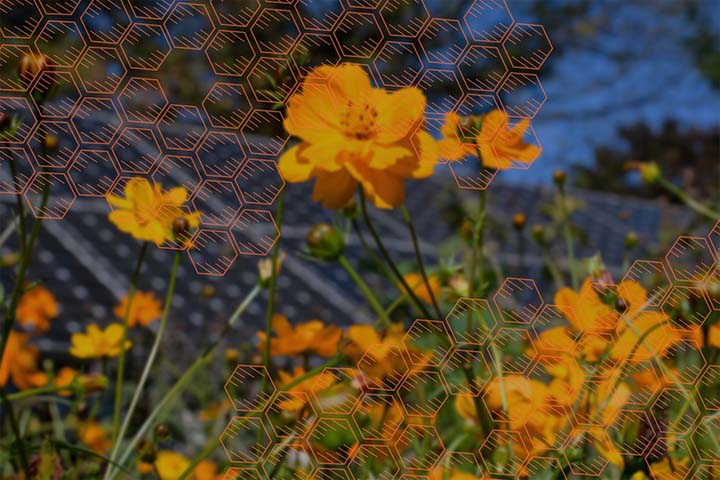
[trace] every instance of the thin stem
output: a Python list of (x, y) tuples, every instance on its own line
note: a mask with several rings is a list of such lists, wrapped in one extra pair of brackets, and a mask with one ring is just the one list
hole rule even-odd
[(372, 259), (374, 261), (385, 277), (392, 281), (393, 274), (392, 273), (377, 254), (369, 245), (366, 240), (360, 228), (359, 222), (355, 219), (353, 219), (352, 222), (353, 229), (363, 249)]
[(126, 447), (125, 451), (118, 462), (121, 466), (125, 463), (135, 449), (135, 447), (152, 427), (156, 419), (162, 412), (185, 388), (197, 372), (203, 367), (209, 363), (217, 347), (227, 334), (236, 324), (238, 320), (248, 307), (257, 297), (261, 293), (263, 289), (260, 284), (256, 284), (237, 307), (216, 339), (205, 348), (202, 355), (196, 359), (194, 363), (188, 368), (168, 391), (158, 403), (149, 415)]
[(404, 204), (401, 207), (401, 211), (410, 233), (413, 245), (415, 255), (419, 270), (430, 298), (438, 319), (443, 318), (440, 308), (434, 293), (430, 285), (419, 244), (418, 238), (414, 224), (408, 210)]
[(16, 197), (18, 212), (18, 223), (19, 239), (21, 256), (26, 249), (27, 243), (25, 223), (25, 212), (20, 185), (19, 184), (17, 172), (17, 166), (15, 160), (15, 156), (12, 149), (9, 149), (9, 161), (14, 187), (16, 191)]
[(679, 188), (667, 180), (662, 177), (658, 179), (658, 184), (667, 191), (675, 196), (683, 202), (687, 206), (702, 216), (714, 222), (720, 217), (720, 212), (716, 212), (696, 200), (692, 198)]
[(579, 283), (577, 273), (576, 262), (574, 252), (574, 243), (570, 219), (570, 214), (568, 210), (566, 192), (564, 186), (560, 185), (558, 188), (559, 196), (563, 227), (563, 232), (566, 244), (568, 260), (568, 264), (571, 280), (573, 290), (577, 290)]
[(469, 277), (469, 292), (472, 297), (477, 297), (476, 273), (480, 289), (480, 295), (483, 295), (484, 285), (484, 227), (486, 212), (486, 190), (480, 190), (480, 199), (477, 218), (473, 228), (472, 247), (471, 259)]
[(73, 390), (73, 386), (71, 385), (58, 386), (52, 385), (48, 385), (48, 386), (24, 390), (7, 395), (8, 400), (12, 402), (20, 401), (25, 399), (34, 397), (40, 395), (51, 394), (68, 391), (69, 392)]
[[(268, 300), (266, 312), (265, 332), (266, 338), (264, 347), (263, 364), (268, 372), (270, 371), (271, 347), (272, 323), (277, 284), (277, 264), (279, 253), (280, 242), (276, 241), (271, 255), (271, 270), (268, 288)], [(276, 221), (279, 234), (281, 229), (284, 210), (284, 189), (280, 194), (278, 201), (276, 215)], [(267, 378), (263, 375), (261, 388), (264, 393), (268, 387)]]
[(548, 247), (546, 244), (542, 243), (540, 247), (545, 264), (550, 272), (551, 276), (552, 276), (557, 290), (564, 288), (565, 284), (561, 273), (559, 269), (550, 255)]
[[(137, 262), (131, 280), (127, 298), (127, 303), (123, 319), (123, 331), (121, 345), (126, 343), (131, 310), (144, 260), (148, 249), (148, 242), (143, 242)], [(126, 351), (122, 347), (119, 357), (116, 379), (114, 405), (112, 436), (113, 443), (117, 440), (120, 423), (120, 415), (122, 400), (122, 391), (124, 379), (124, 373), (126, 357)]]
[(18, 444), (18, 454), (21, 467), (27, 478), (31, 478), (27, 454), (22, 436), (13, 407), (4, 388), (0, 389), (1, 401), (2, 399), (3, 410), (7, 411), (11, 428)]
[(120, 444), (121, 444), (143, 390), (158, 351), (166, 326), (171, 303), (175, 288), (182, 251), (176, 251), (174, 257), (168, 288), (166, 294), (160, 325), (149, 355), (136, 388), (129, 407), (126, 413), (115, 443), (111, 452), (110, 459), (116, 460)]
[[(2, 337), (0, 340), (0, 365), (2, 365), (10, 334), (14, 325), (16, 318), (18, 305), (22, 296), (25, 279), (30, 262), (32, 258), (32, 252), (40, 230), (41, 225), (43, 220), (42, 216), (36, 217), (32, 227), (29, 240), (25, 248), (22, 253), (18, 273), (13, 290), (10, 303), (5, 312), (5, 320), (3, 324)], [(27, 478), (30, 478), (27, 462), (22, 460), (27, 459), (26, 450), (26, 446), (19, 429), (12, 428), (14, 433), (21, 458), (21, 463)], [(0, 389), (0, 393), (3, 403), (10, 419), (11, 425), (17, 426), (17, 419), (11, 404), (7, 399), (7, 394), (6, 387), (4, 384)], [(47, 204), (49, 193), (49, 182), (44, 182), (40, 206), (38, 212), (42, 214)]]
[(385, 247), (369, 217), (364, 191), (360, 187), (359, 192), (361, 211), (366, 225), (382, 257), (390, 268), (397, 280), (408, 293), (409, 297), (417, 308), (422, 312), (424, 318), (431, 318), (430, 313), (414, 292), (410, 287)]
[(368, 302), (374, 311), (387, 327), (391, 327), (391, 322), (384, 309), (370, 289), (352, 266), (344, 255), (338, 256), (338, 261), (345, 270), (360, 289)]

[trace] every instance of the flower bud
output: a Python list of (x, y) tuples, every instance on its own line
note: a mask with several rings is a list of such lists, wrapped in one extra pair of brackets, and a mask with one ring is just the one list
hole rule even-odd
[(565, 171), (561, 169), (556, 169), (553, 175), (553, 180), (555, 184), (559, 187), (563, 187), (565, 184), (567, 179), (567, 175)]
[(4, 132), (5, 131), (11, 127), (12, 121), (11, 116), (4, 112), (0, 112), (0, 133)]
[(306, 239), (306, 245), (311, 256), (319, 259), (328, 261), (335, 260), (343, 254), (345, 247), (345, 242), (340, 232), (329, 224), (316, 224), (309, 232)]
[(634, 232), (629, 232), (626, 236), (624, 242), (626, 250), (630, 250), (636, 247), (638, 243), (638, 235)]
[(56, 151), (59, 145), (59, 140), (57, 136), (53, 135), (47, 135), (44, 139), (43, 146), (48, 153), (52, 153)]
[(532, 229), (532, 238), (540, 245), (544, 245), (546, 241), (545, 232), (545, 228), (541, 225), (534, 225)]
[(516, 230), (521, 231), (523, 230), (525, 226), (527, 221), (527, 217), (522, 213), (515, 213), (512, 217), (513, 226)]
[(167, 439), (170, 435), (170, 430), (169, 426), (165, 423), (160, 423), (155, 426), (154, 431), (156, 438), (163, 439)]
[(230, 348), (229, 348), (225, 350), (224, 355), (226, 363), (227, 363), (232, 366), (236, 365), (239, 361), (240, 357), (240, 353), (238, 349)]
[(214, 286), (210, 284), (207, 284), (203, 286), (201, 290), (201, 294), (203, 297), (210, 298), (215, 296), (216, 291)]
[(461, 236), (468, 239), (472, 238), (475, 226), (473, 222), (467, 218), (462, 221), (460, 227), (459, 232)]
[(643, 162), (638, 165), (638, 169), (640, 172), (641, 177), (644, 183), (651, 185), (655, 183), (660, 179), (661, 175), (660, 169), (658, 165), (654, 162)]
[(137, 448), (138, 456), (141, 462), (153, 464), (155, 462), (157, 455), (156, 449), (152, 443), (145, 440), (139, 442)]
[[(50, 59), (44, 55), (37, 56), (32, 54), (27, 54), (22, 56), (18, 64), (18, 76), (23, 86), (27, 89), (34, 79), (42, 72), (48, 70), (50, 63)], [(55, 82), (49, 82), (45, 89), (49, 90), (49, 87)]]
[[(258, 261), (258, 272), (261, 285), (267, 287), (269, 284), (272, 277), (272, 265), (273, 263), (272, 258), (264, 258)], [(275, 276), (280, 272), (282, 264), (287, 256), (287, 255), (284, 251), (280, 251), (277, 258)]]
[(172, 230), (175, 238), (181, 238), (186, 236), (190, 228), (190, 224), (186, 217), (178, 217), (173, 220), (172, 225)]
[(98, 374), (93, 374), (91, 375), (80, 375), (76, 377), (79, 387), (83, 392), (88, 393), (94, 393), (103, 391), (107, 389), (108, 383), (108, 379), (104, 375)]
[(448, 280), (448, 285), (453, 295), (457, 297), (469, 297), (469, 284), (466, 278), (462, 275), (452, 275)]

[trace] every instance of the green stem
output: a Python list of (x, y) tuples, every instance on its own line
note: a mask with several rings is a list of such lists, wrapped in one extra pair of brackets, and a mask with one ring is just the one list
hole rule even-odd
[(429, 282), (424, 263), (420, 249), (418, 238), (414, 224), (408, 210), (404, 204), (401, 207), (401, 211), (410, 233), (413, 245), (415, 255), (419, 270), (422, 277), (438, 319), (442, 319), (443, 316), (434, 293)]
[[(129, 324), (129, 319), (142, 267), (148, 248), (148, 241), (142, 243), (140, 253), (131, 280), (127, 298), (127, 303), (123, 319), (123, 331), (121, 345), (126, 343)], [(120, 423), (120, 415), (122, 400), (122, 394), (126, 356), (126, 352), (123, 347), (120, 352), (116, 377), (113, 420), (112, 425), (112, 439), (113, 443), (117, 441)]]
[(549, 250), (547, 245), (543, 243), (540, 247), (545, 264), (549, 270), (555, 284), (557, 290), (564, 288), (565, 284), (561, 273), (559, 269), (550, 255)]
[(393, 275), (392, 273), (377, 254), (375, 251), (373, 251), (367, 242), (360, 228), (359, 222), (355, 219), (353, 219), (352, 222), (353, 229), (364, 251), (370, 256), (373, 261), (382, 272), (382, 273), (388, 280), (393, 281)]
[(656, 182), (667, 191), (675, 196), (683, 202), (687, 206), (702, 216), (714, 222), (720, 217), (720, 212), (716, 212), (692, 198), (679, 188), (667, 180), (661, 177)]
[(478, 294), (476, 283), (479, 283), (480, 290), (479, 295), (484, 294), (484, 278), (485, 274), (484, 269), (484, 227), (486, 212), (486, 190), (480, 190), (480, 199), (477, 218), (473, 228), (472, 247), (471, 260), (469, 276), (469, 291), (471, 297), (477, 298)]
[(431, 318), (430, 313), (414, 292), (410, 287), (385, 247), (382, 241), (370, 219), (367, 208), (366, 200), (364, 192), (360, 187), (359, 192), (361, 211), (366, 225), (377, 247), (386, 263), (393, 273), (397, 280), (405, 290), (414, 304), (422, 314), (424, 318)]
[[(129, 407), (126, 413), (115, 443), (111, 452), (110, 458), (116, 461), (120, 444), (121, 444), (141, 395), (158, 351), (167, 323), (171, 303), (175, 288), (182, 251), (176, 251), (174, 257), (169, 283), (166, 294), (160, 325), (147, 360), (136, 388)], [(107, 474), (105, 478), (109, 478)]]
[(570, 214), (567, 207), (567, 196), (564, 186), (558, 186), (560, 204), (563, 226), (563, 231), (566, 244), (568, 259), (568, 266), (573, 290), (577, 291), (579, 285), (574, 250), (574, 243), (570, 220)]
[[(25, 222), (25, 211), (22, 197), (22, 193), (17, 193), (16, 197), (18, 212), (18, 226), (20, 250), (22, 256), (27, 245)], [(17, 192), (21, 192), (17, 176), (17, 167), (15, 161), (15, 156), (11, 148), (9, 151), (10, 158), (9, 160), (11, 172), (13, 180), (13, 185)]]
[(360, 289), (375, 312), (387, 327), (391, 327), (391, 322), (384, 309), (370, 289), (352, 266), (344, 255), (340, 255), (337, 260)]
[(169, 404), (183, 391), (195, 374), (211, 360), (216, 348), (225, 337), (226, 339), (227, 334), (236, 324), (238, 320), (248, 307), (256, 298), (262, 292), (263, 288), (260, 284), (256, 284), (237, 307), (216, 339), (205, 348), (202, 355), (196, 359), (194, 363), (190, 366), (160, 400), (131, 440), (125, 447), (125, 451), (118, 462), (118, 464), (123, 465), (134, 451), (136, 446), (148, 432), (153, 425), (156, 419)]
[[(271, 348), (272, 323), (277, 284), (277, 263), (279, 254), (280, 242), (278, 239), (274, 246), (271, 256), (271, 270), (268, 288), (268, 300), (266, 312), (265, 331), (266, 338), (264, 347), (263, 364), (268, 372), (270, 372)], [(276, 215), (276, 222), (278, 230), (278, 235), (280, 235), (284, 210), (284, 189), (280, 194), (278, 199)], [(265, 392), (269, 386), (265, 375), (262, 379), (261, 391)]]
[(12, 404), (8, 398), (5, 388), (1, 388), (0, 391), (0, 395), (4, 411), (7, 411), (11, 428), (17, 441), (18, 449), (18, 454), (21, 467), (27, 478), (31, 478), (27, 454), (22, 436)]
[[(23, 250), (17, 276), (13, 290), (9, 307), (5, 309), (5, 320), (3, 324), (2, 337), (0, 340), (0, 365), (2, 365), (10, 334), (15, 323), (18, 305), (23, 293), (26, 274), (32, 257), (32, 252), (39, 233), (43, 218), (41, 217), (36, 217), (31, 230), (30, 237), (25, 249)], [(30, 478), (29, 464), (27, 464), (26, 445), (18, 429), (13, 428), (17, 444), (21, 459), (21, 464), (25, 473), (27, 478)], [(11, 403), (7, 399), (7, 394), (6, 387), (4, 384), (0, 389), (0, 393), (12, 425), (17, 426), (17, 419), (14, 414)], [(43, 212), (47, 203), (49, 195), (49, 185), (46, 181), (43, 186), (43, 192), (40, 205), (39, 212)]]
[(72, 391), (73, 389), (72, 385), (58, 386), (52, 385), (48, 386), (24, 390), (11, 394), (7, 395), (8, 400), (12, 402), (20, 401), (25, 399), (34, 397), (38, 395), (52, 394), (57, 393), (63, 391)]

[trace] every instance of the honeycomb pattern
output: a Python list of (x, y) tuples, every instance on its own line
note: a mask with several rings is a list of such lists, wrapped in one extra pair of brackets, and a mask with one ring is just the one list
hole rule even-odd
[[(289, 140), (283, 129), (283, 105), (313, 67), (323, 64), (359, 63), (367, 67), (377, 85), (391, 90), (416, 85), (428, 93), (427, 117), (430, 128), (439, 128), (447, 111), (478, 115), (492, 108), (502, 108), (515, 120), (535, 117), (546, 97), (537, 74), (553, 48), (542, 25), (516, 23), (504, 0), (473, 0), (454, 19), (431, 16), (426, 0), (293, 0), (151, 1), (105, 0), (48, 2), (39, 0), (4, 0), (0, 6), (0, 109), (23, 118), (17, 137), (0, 141), (0, 193), (24, 195), (34, 215), (61, 220), (79, 197), (102, 197), (120, 190), (130, 176), (145, 176), (166, 186), (183, 185), (190, 191), (194, 207), (203, 209), (205, 221), (190, 243), (189, 255), (198, 275), (223, 275), (240, 255), (264, 255), (279, 235), (269, 210), (284, 184), (274, 164)], [(200, 62), (201, 94), (193, 105), (174, 93), (172, 58), (187, 55)], [(470, 157), (449, 167), (460, 188), (485, 189), (497, 172), (475, 168)], [(52, 68), (32, 78), (26, 90), (15, 74), (20, 56), (47, 54)], [(44, 209), (35, 208), (33, 202), (47, 181), (52, 191), (52, 202)], [(41, 156), (39, 146), (48, 133), (59, 137), (59, 146), (52, 154)], [(9, 161), (14, 158), (20, 174), (16, 183), (10, 181)], [(525, 141), (538, 143), (533, 129), (528, 128)]]
[[(708, 438), (718, 432), (720, 405), (720, 345), (700, 344), (703, 335), (720, 316), (720, 246), (720, 220), (706, 237), (679, 237), (662, 261), (636, 260), (617, 284), (592, 284), (592, 291), (613, 306), (614, 319), (587, 325), (579, 334), (567, 336), (543, 335), (556, 327), (570, 328), (570, 319), (582, 320), (595, 305), (579, 303), (574, 307), (546, 303), (532, 279), (507, 278), (488, 299), (459, 299), (443, 320), (416, 319), (408, 328), (401, 341), (370, 346), (353, 368), (328, 367), (316, 376), (312, 388), (275, 389), (263, 366), (239, 365), (229, 382), (249, 392), (244, 396), (227, 389), (239, 415), (258, 430), (245, 436), (252, 442), (264, 441), (269, 423), (278, 421), (278, 403), (291, 396), (299, 400), (291, 446), (286, 431), (272, 435), (272, 447), (256, 459), (237, 461), (228, 453), (234, 468), (276, 472), (278, 449), (287, 448), (287, 458), (305, 459), (292, 465), (298, 478), (366, 478), (368, 468), (381, 466), (379, 478), (433, 478), (435, 469), (456, 469), (476, 475), (482, 470), (490, 478), (545, 478), (547, 467), (554, 467), (558, 478), (613, 478), (614, 457), (649, 468), (651, 479), (716, 479), (720, 458)], [(565, 392), (570, 399), (584, 392), (585, 398), (607, 398), (618, 386), (611, 387), (621, 371), (625, 380), (637, 383), (620, 402), (613, 402), (600, 412), (582, 410), (560, 402), (543, 403), (533, 398), (533, 382), (548, 383), (548, 368), (561, 360), (581, 380), (569, 383)], [(632, 287), (639, 284), (648, 291), (643, 312), (677, 336), (671, 345), (656, 334), (645, 336), (650, 346), (623, 355), (581, 364), (577, 359), (590, 354), (596, 341), (611, 345), (622, 343), (626, 322), (642, 322), (633, 312), (637, 306)], [(441, 430), (458, 401), (466, 398), (495, 424), (469, 451), (448, 446), (459, 433)], [(506, 414), (498, 406), (496, 385), (501, 370), (514, 395), (527, 395), (520, 408)], [(541, 444), (535, 422), (539, 415), (553, 415), (561, 421), (552, 427), (552, 442)], [(669, 474), (654, 466), (670, 451), (677, 464)], [(255, 443), (244, 451), (265, 452), (268, 445)], [(701, 313), (690, 319), (687, 315), (688, 304)], [(235, 428), (238, 416), (227, 425), (230, 432)], [(260, 383), (267, 383), (272, 389), (259, 390)], [(508, 352), (497, 358), (494, 351)]]

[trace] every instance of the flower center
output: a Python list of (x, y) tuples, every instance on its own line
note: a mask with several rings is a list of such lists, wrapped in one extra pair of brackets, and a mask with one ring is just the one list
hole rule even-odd
[(376, 109), (367, 104), (361, 105), (356, 105), (350, 102), (345, 110), (340, 115), (340, 125), (346, 136), (359, 140), (368, 140), (374, 137), (376, 133), (376, 126), (375, 121), (378, 115)]

